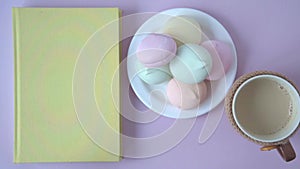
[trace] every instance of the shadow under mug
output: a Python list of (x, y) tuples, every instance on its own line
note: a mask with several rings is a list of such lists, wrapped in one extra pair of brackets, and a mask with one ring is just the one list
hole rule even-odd
[(263, 151), (277, 149), (279, 153), (285, 161), (292, 161), (296, 156), (296, 154), (289, 140), (289, 139), (296, 131), (299, 127), (300, 117), (300, 101), (299, 92), (296, 87), (291, 81), (281, 74), (269, 71), (257, 71), (242, 76), (236, 80), (225, 99), (225, 106), (228, 117), (235, 129), (243, 136), (249, 140), (263, 146), (261, 149)]

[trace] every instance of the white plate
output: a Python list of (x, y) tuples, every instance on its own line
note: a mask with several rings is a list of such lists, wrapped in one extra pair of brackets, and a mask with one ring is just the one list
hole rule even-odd
[[(201, 11), (187, 8), (176, 8), (174, 9), (167, 10), (153, 16), (144, 23), (138, 30), (132, 40), (128, 51), (127, 62), (127, 70), (130, 83), (134, 91), (138, 97), (147, 107), (155, 112), (167, 117), (176, 118), (190, 118), (205, 114), (217, 106), (223, 99), (234, 81), (237, 69), (237, 58), (235, 46), (229, 34), (223, 26), (213, 17)], [(175, 107), (168, 102), (165, 90), (167, 82), (163, 84), (151, 86), (145, 83), (136, 75), (137, 71), (135, 67), (137, 60), (135, 53), (138, 45), (147, 33), (159, 32), (169, 18), (180, 15), (184, 15), (192, 18), (198, 21), (204, 33), (209, 39), (222, 41), (230, 45), (234, 55), (233, 63), (226, 74), (222, 79), (215, 81), (207, 81), (207, 84), (210, 89), (208, 92), (208, 96), (205, 101), (201, 103), (198, 107), (188, 110), (182, 110)]]

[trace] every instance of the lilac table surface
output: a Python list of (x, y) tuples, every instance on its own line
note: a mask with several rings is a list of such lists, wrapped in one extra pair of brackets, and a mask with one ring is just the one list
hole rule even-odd
[[(35, 0), (17, 1), (0, 0), (0, 7), (0, 77), (1, 86), (0, 91), (0, 169), (18, 168), (29, 169), (55, 168), (62, 169), (68, 168), (81, 169), (89, 168), (93, 169), (124, 168), (191, 168), (208, 168), (212, 169), (223, 168), (242, 168), (247, 169), (258, 168), (287, 169), (300, 167), (300, 157), (290, 163), (286, 163), (281, 159), (276, 151), (261, 152), (258, 146), (246, 140), (234, 131), (225, 115), (223, 116), (217, 129), (211, 138), (204, 144), (198, 144), (198, 138), (205, 119), (206, 115), (198, 117), (195, 124), (188, 135), (176, 146), (167, 152), (153, 157), (140, 159), (126, 158), (119, 162), (111, 163), (57, 163), (35, 164), (13, 164), (13, 156), (14, 114), (13, 92), (13, 47), (11, 7), (19, 7), (23, 6), (32, 7), (119, 7), (123, 12), (123, 16), (141, 12), (158, 12), (169, 8), (186, 7), (198, 9), (208, 13), (220, 21), (230, 33), (236, 45), (238, 56), (238, 68), (237, 77), (248, 72), (259, 70), (271, 70), (285, 74), (300, 87), (300, 18), (300, 1), (296, 0), (285, 1), (281, 0), (267, 0), (263, 1), (257, 0), (248, 1), (232, 0), (191, 0), (187, 1), (171, 0), (153, 0), (149, 1), (133, 0), (122, 0), (98, 1), (88, 0), (84, 1), (74, 0), (53, 0), (43, 1)], [(154, 122), (147, 124), (135, 124), (123, 118), (124, 133), (144, 137), (154, 135), (161, 132), (175, 120), (164, 117), (160, 117)], [(291, 140), (297, 153), (300, 156), (300, 131)], [(131, 93), (132, 104), (139, 109), (145, 109), (141, 102)], [(123, 52), (126, 53), (130, 40), (124, 40)]]

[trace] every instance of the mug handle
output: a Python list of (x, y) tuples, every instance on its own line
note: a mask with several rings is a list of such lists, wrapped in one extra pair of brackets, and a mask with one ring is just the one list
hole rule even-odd
[(295, 160), (296, 154), (289, 140), (287, 142), (279, 145), (275, 145), (265, 146), (260, 149), (263, 151), (269, 151), (275, 149), (277, 149), (282, 158), (287, 162), (292, 161), (294, 158)]

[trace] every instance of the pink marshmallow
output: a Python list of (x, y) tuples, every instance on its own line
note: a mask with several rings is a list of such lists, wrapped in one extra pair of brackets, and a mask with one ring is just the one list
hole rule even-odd
[(138, 60), (146, 67), (158, 67), (163, 66), (167, 64), (176, 56), (176, 52), (177, 48), (176, 43), (171, 37), (164, 35), (151, 33), (153, 34), (148, 34), (141, 42), (138, 46), (136, 53), (137, 55)]

